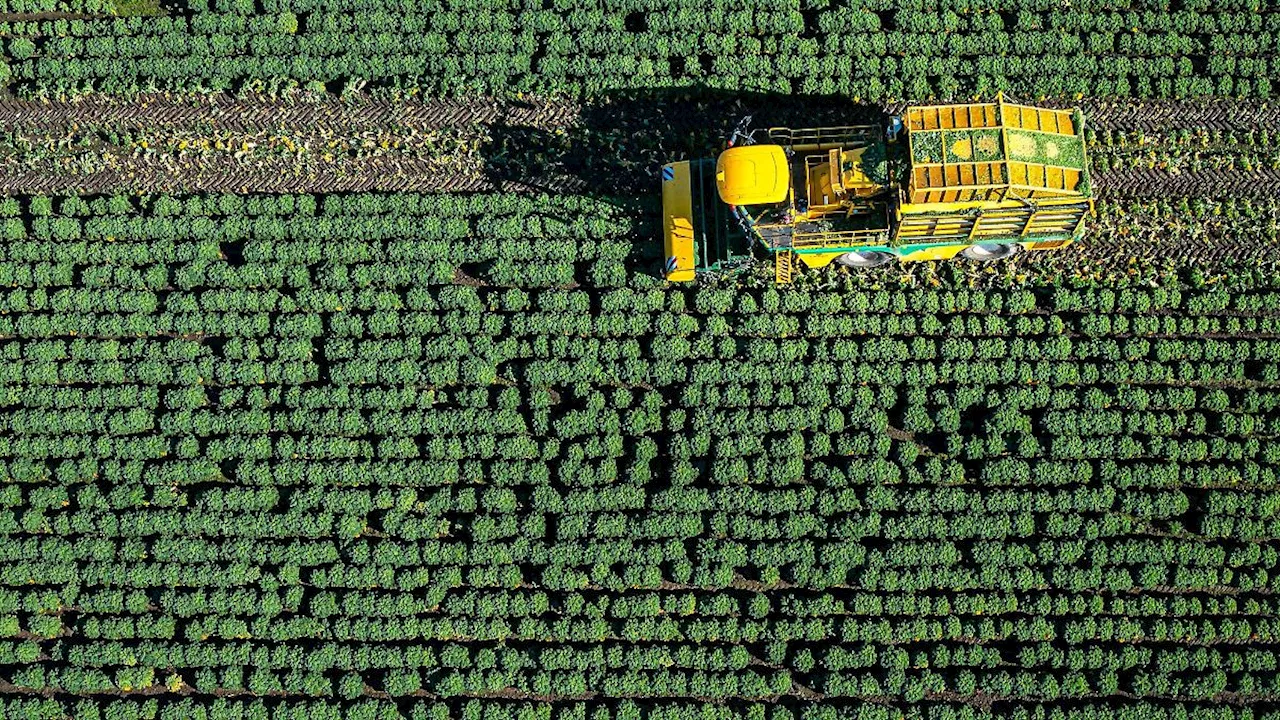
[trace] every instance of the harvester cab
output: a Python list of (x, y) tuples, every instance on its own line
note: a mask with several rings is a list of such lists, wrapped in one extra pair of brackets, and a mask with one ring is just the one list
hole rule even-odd
[(1062, 247), (1082, 236), (1084, 216), (1093, 210), (1083, 139), (1083, 118), (1078, 111), (1047, 110), (1005, 103), (1001, 96), (993, 103), (908, 108), (903, 116), (889, 116), (882, 124), (795, 129), (778, 127), (750, 131), (740, 123), (719, 157), (671, 163), (663, 167), (663, 203), (666, 276), (671, 281), (692, 281), (698, 274), (744, 267), (759, 253), (772, 254), (777, 282), (789, 282), (798, 264), (817, 268), (833, 262), (852, 267), (870, 267), (898, 260), (950, 259), (959, 255), (977, 260), (1000, 260), (1022, 251)]
[(788, 196), (790, 185), (789, 159), (780, 145), (743, 145), (729, 148), (720, 154), (716, 161), (715, 177), (718, 195), (721, 201), (731, 205), (770, 205), (785, 202)]

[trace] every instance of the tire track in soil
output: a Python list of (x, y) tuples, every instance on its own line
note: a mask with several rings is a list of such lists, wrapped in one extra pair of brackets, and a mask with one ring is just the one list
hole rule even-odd
[(0, 194), (55, 194), (66, 193), (89, 194), (109, 194), (125, 188), (135, 192), (195, 193), (199, 192), (232, 193), (264, 192), (269, 193), (353, 192), (364, 191), (458, 192), (522, 191), (517, 187), (507, 187), (478, 174), (440, 171), (438, 164), (428, 160), (396, 158), (394, 163), (378, 160), (337, 168), (321, 166), (296, 175), (279, 169), (239, 168), (233, 173), (215, 172), (206, 167), (182, 166), (163, 168), (149, 168), (140, 174), (129, 171), (107, 170), (79, 175), (53, 175), (41, 172), (28, 172), (0, 176)]
[(1245, 104), (1233, 100), (1207, 99), (1180, 101), (1174, 100), (1120, 101), (1082, 100), (1078, 104), (1086, 118), (1086, 126), (1098, 129), (1155, 131), (1167, 131), (1174, 128), (1205, 128), (1218, 131), (1247, 130), (1280, 125), (1280, 105), (1267, 102)]
[[(66, 133), (80, 127), (121, 131), (174, 130), (251, 133), (290, 130), (357, 134), (372, 131), (474, 129), (483, 137), (485, 127), (508, 126), (551, 132), (578, 123), (580, 108), (576, 103), (535, 99), (520, 102), (485, 99), (392, 101), (361, 95), (346, 99), (282, 100), (263, 97), (201, 96), (173, 96), (145, 94), (129, 99), (97, 95), (62, 101), (42, 101), (0, 97), (0, 126), (13, 133)], [(317, 192), (368, 191), (481, 192), (503, 189), (515, 192), (549, 192), (582, 190), (572, 179), (538, 178), (537, 188), (496, 178), (483, 178), (479, 163), (475, 173), (440, 167), (443, 163), (431, 157), (374, 157), (329, 167), (318, 161), (298, 173), (291, 164), (277, 167), (246, 167), (236, 159), (176, 155), (168, 163), (121, 154), (119, 167), (82, 174), (0, 170), (0, 193), (109, 193), (124, 190), (144, 192)]]
[[(1171, 260), (1208, 264), (1230, 262), (1273, 263), (1280, 252), (1280, 246), (1272, 242), (1241, 242), (1229, 239), (1201, 241), (1176, 237), (1162, 238), (1158, 241), (1115, 238), (1100, 238), (1087, 234), (1085, 238), (1064, 251), (1079, 253), (1085, 259), (1097, 262), (1102, 267), (1121, 268), (1132, 260), (1144, 263), (1161, 263)], [(1018, 261), (1032, 264), (1055, 261), (1053, 252), (1027, 253)]]
[(342, 165), (313, 165), (300, 170), (286, 162), (272, 168), (271, 162), (248, 168), (228, 158), (225, 169), (207, 161), (177, 164), (162, 164), (133, 160), (117, 168), (77, 174), (28, 171), (10, 174), (0, 173), (0, 194), (112, 194), (126, 188), (131, 192), (178, 193), (313, 193), (362, 191), (444, 193), (501, 192), (531, 194), (574, 194), (590, 191), (586, 183), (578, 177), (548, 174), (534, 183), (488, 176), (483, 171), (444, 167), (435, 158), (396, 157), (354, 159)]
[[(68, 130), (75, 126), (126, 129), (206, 128), (243, 132), (284, 128), (302, 128), (343, 132), (402, 127), (428, 129), (503, 125), (545, 129), (569, 128), (582, 121), (583, 108), (571, 102), (537, 100), (513, 104), (486, 99), (413, 101), (390, 101), (361, 96), (348, 100), (294, 101), (224, 96), (174, 97), (152, 94), (129, 100), (99, 96), (48, 102), (0, 98), (0, 125), (11, 131)], [(247, 168), (228, 159), (225, 170), (205, 161), (163, 166), (131, 162), (120, 168), (79, 175), (24, 171), (0, 175), (0, 193), (109, 193), (127, 189), (146, 192), (255, 192), (284, 193), (364, 191), (578, 193), (591, 190), (579, 176), (550, 173), (526, 182), (499, 180), (476, 173), (443, 168), (430, 158), (374, 157), (334, 167), (316, 166), (296, 174), (291, 167)], [(1111, 200), (1194, 197), (1280, 198), (1280, 170), (1174, 172), (1159, 169), (1133, 168), (1093, 173), (1096, 196)], [(1228, 101), (1083, 102), (1079, 103), (1093, 128), (1162, 131), (1175, 127), (1239, 130), (1280, 124), (1280, 107), (1267, 104), (1245, 109)], [(1193, 262), (1270, 261), (1280, 253), (1273, 243), (1241, 242), (1239, 237), (1197, 241), (1169, 233), (1157, 241), (1093, 235), (1080, 242), (1079, 251), (1103, 264), (1179, 259)], [(658, 126), (674, 136), (728, 123), (750, 108), (733, 100), (698, 105), (692, 112), (673, 102), (648, 110), (636, 102), (594, 108), (595, 115), (615, 115), (619, 127), (636, 132)], [(806, 113), (804, 103), (785, 103), (760, 114), (779, 121), (801, 124)], [(828, 102), (812, 112), (815, 122), (839, 123), (840, 109)], [(1029, 254), (1025, 261), (1048, 260), (1047, 254)]]
[(520, 102), (502, 102), (488, 99), (466, 100), (386, 100), (361, 95), (351, 99), (281, 100), (266, 98), (240, 98), (224, 95), (171, 97), (160, 94), (144, 94), (129, 100), (109, 96), (93, 95), (65, 101), (42, 101), (0, 97), (0, 125), (9, 130), (42, 130), (66, 128), (72, 125), (108, 127), (119, 129), (196, 128), (209, 126), (223, 130), (246, 131), (292, 127), (341, 131), (409, 126), (427, 129), (485, 124), (502, 124), (552, 129), (572, 123), (581, 111), (576, 103), (532, 99)]
[(1280, 170), (1260, 169), (1250, 171), (1236, 170), (1204, 170), (1175, 173), (1165, 170), (1150, 168), (1127, 168), (1097, 172), (1092, 175), (1095, 196), (1100, 199), (1152, 199), (1164, 197), (1240, 198), (1259, 199), (1280, 198)]
[[(125, 128), (147, 128), (212, 125), (221, 129), (244, 130), (293, 126), (336, 129), (406, 125), (434, 128), (474, 124), (501, 124), (549, 128), (566, 127), (583, 114), (584, 105), (566, 100), (531, 98), (517, 102), (483, 98), (468, 99), (388, 100), (361, 94), (346, 98), (304, 99), (276, 99), (263, 96), (236, 97), (231, 95), (183, 96), (149, 93), (128, 99), (112, 96), (90, 95), (68, 100), (32, 100), (0, 96), (0, 124), (10, 129), (35, 129), (94, 124)], [(1206, 128), (1212, 130), (1243, 130), (1280, 125), (1280, 105), (1267, 103), (1244, 106), (1237, 102), (1217, 99), (1198, 101), (1117, 101), (1083, 100), (1073, 104), (1082, 108), (1092, 128), (1123, 130), (1167, 130), (1171, 128)], [(711, 102), (691, 100), (692, 110), (668, 99), (652, 106), (655, 115), (683, 129), (737, 121), (736, 113), (752, 112), (751, 103), (721, 98)], [(822, 99), (815, 104), (808, 120), (830, 122), (868, 122), (873, 107)], [(787, 121), (804, 122), (806, 102), (800, 101), (772, 103), (769, 108), (756, 108), (760, 115), (781, 114)], [(615, 104), (630, 111), (642, 105), (624, 100), (600, 104), (600, 109)], [(879, 108), (887, 113), (900, 113), (907, 103), (896, 103)], [(1072, 103), (1045, 101), (1043, 106), (1072, 107)]]
[[(619, 127), (627, 128), (640, 112), (640, 125), (664, 127), (668, 133), (682, 134), (691, 129), (730, 121), (732, 114), (753, 109), (733, 98), (710, 101), (667, 101), (647, 109), (641, 100), (610, 101), (588, 111), (576, 103), (538, 98), (514, 103), (492, 99), (388, 100), (359, 95), (352, 98), (311, 100), (229, 96), (173, 96), (152, 93), (128, 99), (97, 95), (56, 102), (0, 97), (0, 125), (11, 131), (64, 131), (78, 125), (120, 129), (206, 128), (242, 132), (286, 127), (345, 132), (394, 127), (441, 128), (491, 125), (521, 126), (538, 129), (561, 129), (578, 124), (585, 112), (615, 116)], [(441, 172), (424, 160), (400, 158), (395, 169), (369, 162), (366, 169), (318, 169), (300, 177), (231, 166), (221, 173), (204, 168), (149, 169), (136, 173), (107, 171), (71, 177), (22, 172), (0, 176), (0, 190), (7, 192), (110, 192), (125, 188), (154, 191), (199, 191), (316, 192), (364, 189), (451, 192), (482, 191), (504, 186), (550, 192), (579, 191), (585, 184), (572, 178), (547, 177), (524, 183), (512, 183)], [(1080, 101), (1092, 125), (1103, 128), (1167, 130), (1171, 127), (1202, 127), (1226, 130), (1280, 124), (1280, 106), (1266, 103), (1247, 108), (1226, 100), (1200, 101)], [(1206, 170), (1176, 174), (1161, 170), (1136, 168), (1094, 172), (1094, 187), (1098, 198), (1215, 197), (1273, 198), (1280, 196), (1280, 172), (1268, 170), (1246, 172)], [(804, 116), (805, 102), (783, 102), (761, 113), (789, 121)], [(840, 113), (838, 103), (821, 101), (814, 105), (814, 119), (831, 120)], [(851, 116), (866, 110), (849, 104)]]

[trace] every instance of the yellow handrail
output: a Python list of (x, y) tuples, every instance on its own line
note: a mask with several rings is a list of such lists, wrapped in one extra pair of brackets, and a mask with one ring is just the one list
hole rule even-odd
[(795, 233), (792, 238), (792, 249), (810, 248), (850, 247), (855, 246), (885, 244), (888, 240), (888, 233), (884, 230), (852, 230), (848, 231), (836, 231), (809, 233)]
[(853, 126), (836, 126), (805, 128), (771, 127), (768, 132), (771, 137), (785, 135), (792, 140), (819, 140), (824, 137), (831, 138), (844, 138), (855, 133), (868, 133), (879, 130), (878, 126), (868, 125), (857, 125)]

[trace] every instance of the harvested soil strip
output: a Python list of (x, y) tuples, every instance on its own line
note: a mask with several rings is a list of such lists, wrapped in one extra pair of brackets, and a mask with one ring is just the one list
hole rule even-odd
[[(293, 147), (307, 149), (298, 154), (240, 149), (246, 141), (242, 135), (221, 138), (219, 150), (141, 150), (111, 145), (56, 157), (44, 156), (33, 160), (20, 153), (8, 156), (0, 153), (0, 193), (85, 194), (109, 194), (119, 192), (197, 193), (201, 192), (314, 193), (353, 191), (475, 192), (500, 190), (523, 193), (578, 193), (596, 190), (583, 179), (548, 166), (535, 174), (515, 173), (487, 164), (475, 146), (482, 138), (472, 138), (468, 130), (440, 130), (410, 146), (404, 142), (415, 139), (402, 132), (391, 137), (403, 144), (396, 149), (350, 147), (352, 138), (338, 138), (347, 144), (335, 149), (330, 138), (314, 136), (288, 138)], [(164, 146), (172, 145), (175, 138), (162, 138)], [(650, 175), (645, 175), (644, 191), (648, 190)]]
[(1158, 131), (1165, 132), (1175, 128), (1203, 128), (1222, 131), (1240, 130), (1245, 131), (1262, 127), (1273, 128), (1280, 124), (1280, 106), (1264, 101), (1251, 101), (1247, 104), (1232, 100), (1211, 99), (1198, 101), (1081, 101), (1079, 105), (1086, 116), (1087, 125), (1098, 129)]
[(1172, 197), (1237, 198), (1263, 199), (1280, 197), (1280, 170), (1264, 169), (1248, 171), (1205, 170), (1177, 173), (1159, 169), (1133, 168), (1096, 172), (1092, 176), (1096, 196), (1101, 199), (1126, 199)]
[(234, 177), (261, 170), (296, 176), (327, 168), (337, 173), (352, 172), (374, 159), (387, 162), (414, 160), (435, 165), (433, 171), (420, 174), (438, 176), (460, 172), (480, 173), (483, 166), (479, 149), (485, 138), (478, 127), (423, 130), (403, 129), (339, 133), (323, 130), (304, 133), (208, 131), (182, 129), (138, 130), (127, 133), (128, 137), (116, 137), (111, 132), (9, 135), (0, 137), (0, 176), (41, 173), (73, 184), (76, 177), (104, 171), (116, 172), (127, 178), (145, 178), (152, 173), (175, 169)]
[(63, 193), (102, 194), (122, 191), (188, 193), (211, 192), (240, 193), (291, 193), (381, 191), (458, 192), (493, 191), (503, 189), (499, 183), (474, 172), (442, 172), (438, 162), (413, 158), (370, 158), (364, 161), (355, 161), (341, 168), (320, 167), (295, 175), (286, 168), (240, 168), (233, 172), (219, 172), (191, 165), (147, 169), (146, 173), (128, 169), (105, 170), (79, 175), (54, 175), (38, 172), (26, 172), (0, 177), (0, 194), (59, 194)]
[(64, 128), (71, 125), (137, 129), (153, 129), (165, 127), (210, 127), (226, 130), (246, 130), (284, 128), (321, 128), (345, 131), (403, 126), (425, 129), (483, 124), (501, 124), (551, 129), (571, 124), (579, 113), (578, 105), (561, 101), (500, 102), (492, 100), (384, 100), (361, 95), (351, 99), (281, 100), (264, 97), (239, 98), (223, 95), (173, 97), (157, 94), (146, 94), (128, 99), (94, 94), (67, 101), (46, 101), (0, 98), (0, 125), (9, 130)]
[[(1162, 263), (1173, 259), (1198, 263), (1243, 262), (1273, 262), (1280, 251), (1278, 244), (1258, 238), (1185, 239), (1175, 234), (1170, 234), (1151, 241), (1089, 235), (1064, 252), (1080, 253), (1083, 258), (1096, 261), (1103, 267), (1121, 267), (1132, 261), (1143, 263)], [(1050, 262), (1052, 253), (1026, 253), (1026, 260), (1030, 262)]]
[[(435, 158), (390, 156), (346, 160), (339, 165), (313, 162), (299, 169), (293, 160), (258, 162), (253, 166), (227, 158), (213, 161), (203, 157), (190, 162), (162, 163), (131, 157), (109, 170), (75, 174), (43, 170), (0, 173), (0, 193), (14, 193), (211, 192), (319, 192), (365, 190), (434, 192), (486, 191), (500, 187), (525, 192), (576, 193), (592, 189), (579, 174), (563, 174), (550, 170), (538, 177), (487, 173), (482, 166), (469, 168)], [(1165, 170), (1143, 168), (1104, 171), (1093, 175), (1096, 197), (1108, 200), (1171, 198), (1234, 198), (1268, 199), (1280, 198), (1280, 170), (1235, 171), (1205, 170), (1175, 174)], [(643, 192), (632, 181), (617, 190), (629, 193)]]
[(0, 195), (41, 194), (74, 194), (91, 195), (123, 192), (188, 193), (318, 193), (371, 191), (390, 192), (455, 193), (488, 192), (527, 193), (578, 193), (586, 189), (581, 182), (571, 178), (535, 183), (486, 177), (478, 174), (464, 172), (440, 173), (434, 163), (418, 160), (398, 160), (393, 164), (374, 158), (356, 172), (324, 168), (298, 175), (258, 169), (230, 174), (222, 174), (194, 168), (174, 168), (155, 171), (142, 176), (116, 171), (103, 171), (75, 176), (53, 177), (43, 173), (25, 173), (0, 177)]
[[(92, 95), (62, 102), (0, 98), (0, 124), (15, 137), (49, 136), (106, 128), (121, 132), (176, 131), (207, 133), (282, 131), (298, 133), (396, 133), (459, 128), (493, 140), (474, 149), (474, 167), (445, 166), (432, 156), (376, 157), (330, 166), (320, 161), (302, 168), (179, 158), (163, 166), (128, 157), (115, 168), (89, 162), (77, 173), (61, 173), (15, 156), (12, 167), (0, 172), (0, 191), (12, 193), (167, 191), (317, 192), (363, 190), (450, 192), (504, 188), (558, 192), (599, 191), (614, 194), (656, 194), (653, 171), (665, 159), (711, 152), (742, 115), (755, 114), (754, 126), (874, 122), (875, 107), (824, 98), (789, 98), (758, 108), (748, 99), (725, 96), (619, 96), (586, 105), (554, 100), (498, 101), (490, 99), (393, 101), (360, 94), (352, 98), (274, 99), (258, 96), (144, 94), (135, 98)], [(1280, 172), (1272, 170), (1236, 171), (1205, 169), (1180, 172), (1139, 167), (1094, 172), (1094, 185), (1099, 199), (1134, 199), (1161, 197), (1280, 197)], [(1280, 107), (1267, 104), (1245, 109), (1227, 101), (1185, 102), (1093, 102), (1082, 103), (1095, 126), (1119, 129), (1244, 128), (1280, 121)], [(125, 149), (93, 148), (116, 158)]]
[[(476, 124), (497, 124), (558, 129), (572, 124), (581, 116), (609, 117), (621, 127), (639, 124), (656, 131), (731, 126), (744, 114), (756, 114), (758, 126), (772, 122), (802, 125), (876, 122), (877, 107), (829, 99), (790, 98), (755, 108), (750, 101), (726, 97), (700, 98), (611, 98), (603, 102), (582, 104), (567, 100), (528, 98), (517, 102), (487, 98), (419, 100), (390, 100), (359, 94), (345, 98), (277, 99), (264, 96), (198, 95), (171, 95), (151, 93), (129, 98), (93, 94), (69, 100), (26, 100), (0, 96), (0, 124), (11, 129), (64, 127), (70, 124), (136, 128), (212, 126), (230, 130), (288, 127), (351, 129), (400, 125), (431, 128)], [(1172, 128), (1204, 128), (1212, 130), (1243, 130), (1280, 125), (1280, 105), (1263, 102), (1248, 107), (1229, 100), (1171, 101), (1083, 100), (1076, 104), (1085, 112), (1090, 126), (1098, 129), (1166, 131)], [(897, 103), (880, 108), (887, 112), (901, 112), (907, 104)], [(1071, 107), (1072, 103), (1045, 101), (1042, 106)]]

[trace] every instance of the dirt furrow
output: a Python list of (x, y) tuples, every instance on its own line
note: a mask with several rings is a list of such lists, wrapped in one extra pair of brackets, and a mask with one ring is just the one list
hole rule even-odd
[(74, 125), (108, 127), (119, 129), (152, 129), (164, 127), (208, 127), (227, 130), (244, 130), (284, 128), (322, 128), (347, 131), (367, 128), (416, 127), (425, 129), (478, 124), (502, 124), (553, 129), (572, 123), (580, 110), (576, 104), (559, 101), (500, 102), (486, 99), (471, 100), (391, 101), (362, 96), (351, 99), (279, 100), (268, 98), (237, 98), (223, 95), (175, 97), (151, 94), (127, 100), (108, 96), (88, 96), (66, 101), (46, 101), (0, 98), (0, 125), (11, 130), (34, 130), (60, 128)]
[(1280, 105), (1264, 102), (1243, 103), (1233, 100), (1209, 99), (1178, 101), (1174, 100), (1120, 101), (1082, 100), (1079, 104), (1090, 126), (1098, 129), (1164, 131), (1176, 128), (1203, 128), (1222, 131), (1255, 129), (1259, 127), (1273, 128), (1280, 124)]
[(126, 188), (132, 192), (197, 193), (202, 192), (253, 193), (307, 193), (371, 191), (478, 192), (505, 189), (493, 180), (477, 174), (461, 172), (441, 172), (435, 164), (405, 159), (395, 166), (374, 162), (358, 168), (338, 170), (330, 167), (322, 167), (298, 175), (267, 169), (240, 169), (234, 173), (223, 173), (187, 166), (152, 170), (143, 174), (117, 170), (108, 170), (79, 175), (51, 175), (47, 173), (31, 172), (0, 176), (0, 194), (59, 193), (100, 194), (119, 192)]
[(1171, 197), (1237, 198), (1263, 199), (1280, 197), (1280, 170), (1262, 169), (1250, 171), (1234, 171), (1204, 170), (1178, 173), (1152, 168), (1132, 168), (1095, 172), (1092, 177), (1095, 194), (1100, 199), (1133, 199)]
[[(741, 115), (755, 114), (755, 126), (872, 122), (877, 108), (825, 98), (784, 98), (761, 108), (759, 98), (728, 96), (617, 97), (587, 105), (552, 100), (498, 101), (493, 99), (392, 101), (361, 94), (349, 99), (318, 99), (147, 94), (133, 98), (89, 96), (60, 102), (0, 98), (0, 125), (13, 134), (66, 133), (93, 127), (122, 131), (251, 132), (279, 130), (344, 133), (432, 130), (463, 127), (500, 137), (479, 151), (480, 175), (441, 169), (430, 157), (380, 158), (332, 167), (264, 169), (178, 158), (172, 168), (125, 162), (123, 167), (73, 175), (35, 171), (32, 165), (0, 174), (0, 192), (133, 191), (340, 191), (366, 189), (446, 192), (501, 187), (577, 193), (591, 187), (608, 192), (642, 192), (650, 188), (651, 170), (665, 158), (708, 152)], [(1139, 168), (1095, 171), (1094, 184), (1098, 198), (1214, 197), (1280, 198), (1280, 170), (1174, 172)], [(1094, 127), (1165, 130), (1171, 127), (1246, 128), (1280, 121), (1280, 106), (1264, 103), (1247, 109), (1228, 101), (1082, 101)], [(513, 156), (519, 156), (520, 173), (501, 174)], [(555, 177), (557, 166), (571, 169), (571, 178)]]
[[(1168, 235), (1152, 240), (1141, 240), (1088, 236), (1067, 251), (1082, 254), (1084, 258), (1096, 261), (1101, 265), (1119, 267), (1134, 262), (1147, 263), (1152, 262), (1159, 263), (1171, 260), (1213, 263), (1230, 261), (1253, 262), (1273, 262), (1280, 250), (1275, 242), (1241, 242), (1239, 238), (1229, 239), (1195, 240)], [(1052, 262), (1052, 253), (1031, 253), (1027, 259), (1034, 262)]]
[[(769, 120), (780, 113), (788, 123), (870, 122), (879, 111), (902, 112), (905, 102), (877, 107), (829, 99), (787, 98), (765, 104), (730, 97), (696, 98), (614, 98), (585, 106), (574, 101), (530, 98), (519, 101), (488, 99), (387, 100), (360, 94), (345, 98), (279, 99), (265, 96), (197, 95), (172, 95), (153, 93), (127, 98), (93, 94), (69, 100), (32, 100), (0, 97), (0, 125), (18, 130), (94, 124), (125, 128), (210, 125), (235, 130), (282, 127), (323, 127), (337, 129), (410, 125), (430, 128), (472, 124), (499, 124), (551, 128), (566, 127), (585, 112), (605, 116), (615, 114), (620, 125), (628, 125), (632, 116), (664, 121), (679, 129), (734, 122), (740, 115), (753, 113)], [(1043, 101), (1044, 106), (1081, 106), (1091, 126), (1101, 129), (1148, 130), (1201, 127), (1216, 130), (1243, 130), (1280, 124), (1280, 105), (1263, 103), (1246, 107), (1230, 100), (1174, 101), (1084, 100), (1075, 103)]]

